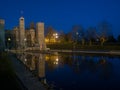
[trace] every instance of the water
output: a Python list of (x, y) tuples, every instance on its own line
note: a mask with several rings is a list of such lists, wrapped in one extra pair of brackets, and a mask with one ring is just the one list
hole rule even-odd
[(120, 57), (112, 56), (103, 56), (87, 55), (71, 54), (67, 54), (67, 53), (55, 55), (49, 54), (42, 54), (36, 53), (38, 54), (19, 54), (18, 57), (34, 75), (34, 76), (38, 77), (41, 82), (45, 85), (47, 86), (48, 85), (56, 90), (85, 90), (90, 89), (94, 90), (98, 89), (103, 90), (116, 90), (116, 89), (120, 90)]

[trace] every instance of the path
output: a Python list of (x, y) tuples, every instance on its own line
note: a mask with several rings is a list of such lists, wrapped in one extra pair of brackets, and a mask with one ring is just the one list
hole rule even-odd
[(27, 69), (25, 67), (21, 62), (16, 59), (18, 58), (16, 58), (11, 55), (11, 59), (13, 66), (13, 67), (15, 70), (17, 76), (26, 88), (26, 90), (46, 90), (43, 86), (38, 79), (39, 78), (34, 77), (31, 72)]

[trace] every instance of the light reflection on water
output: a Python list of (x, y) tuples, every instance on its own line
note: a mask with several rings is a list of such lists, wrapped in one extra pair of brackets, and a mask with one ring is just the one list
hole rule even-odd
[(86, 55), (68, 54), (70, 55), (64, 54), (53, 55), (51, 54), (29, 54), (25, 53), (23, 54), (19, 54), (18, 57), (26, 66), (36, 77), (39, 77), (40, 81), (45, 85), (49, 85), (53, 87), (58, 90), (60, 89), (65, 90), (69, 90), (90, 89), (105, 89), (109, 88), (109, 90), (113, 88), (120, 89), (120, 86), (118, 85), (120, 82), (120, 58), (118, 57), (99, 56), (93, 56), (89, 55), (85, 56)]

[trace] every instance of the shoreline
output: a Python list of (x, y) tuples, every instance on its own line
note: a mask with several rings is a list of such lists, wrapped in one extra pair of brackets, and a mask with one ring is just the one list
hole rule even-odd
[(27, 90), (47, 90), (47, 88), (46, 88), (42, 85), (38, 79), (39, 78), (34, 77), (30, 71), (25, 67), (25, 65), (12, 54), (10, 54), (12, 65), (15, 71), (16, 75), (16, 77), (20, 85), (24, 86), (24, 89)]
[(18, 50), (17, 51), (15, 50), (10, 50), (11, 52), (18, 53), (26, 53), (24, 52), (28, 53), (26, 52), (35, 53), (47, 54), (51, 54), (64, 53), (72, 53), (85, 54), (91, 54), (104, 55), (115, 55), (120, 56), (120, 51), (118, 50), (104, 50), (106, 51), (100, 50), (102, 51), (98, 50), (62, 50), (56, 49), (53, 49), (49, 50), (42, 51), (38, 50), (29, 50), (22, 52)]
[(113, 51), (115, 50), (107, 51), (103, 51), (95, 50), (97, 51), (93, 50), (95, 51), (83, 50), (49, 50), (52, 52), (65, 53), (74, 53), (87, 54), (99, 54), (112, 55), (120, 55), (120, 51)]

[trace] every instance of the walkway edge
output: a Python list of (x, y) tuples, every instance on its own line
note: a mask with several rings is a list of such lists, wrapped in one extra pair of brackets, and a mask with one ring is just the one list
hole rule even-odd
[(16, 74), (19, 79), (23, 84), (26, 88), (24, 89), (27, 90), (46, 90), (43, 85), (42, 85), (38, 79), (39, 78), (34, 77), (31, 72), (27, 69), (25, 67), (19, 60), (18, 61), (16, 57), (15, 59), (15, 57), (11, 55), (11, 60), (13, 65), (14, 71), (15, 69)]

